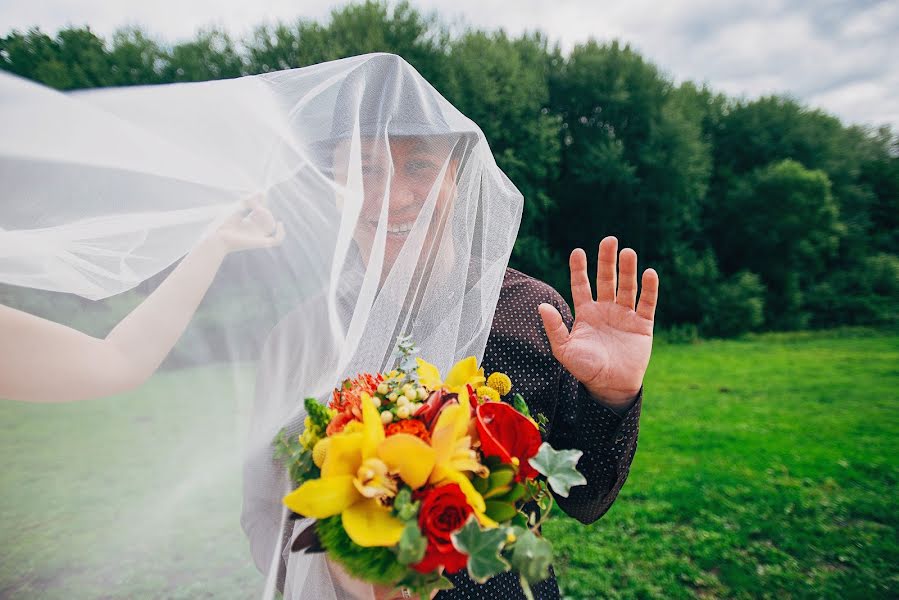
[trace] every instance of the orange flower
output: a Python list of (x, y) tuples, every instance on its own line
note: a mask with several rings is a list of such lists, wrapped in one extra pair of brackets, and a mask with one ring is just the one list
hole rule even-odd
[(362, 421), (360, 402), (361, 394), (366, 393), (373, 397), (378, 386), (383, 380), (383, 376), (379, 374), (373, 374), (364, 373), (345, 380), (339, 388), (334, 390), (329, 407), (339, 412), (331, 421), (326, 430), (326, 435), (331, 436), (342, 431), (347, 424), (352, 421)]
[(387, 437), (400, 433), (406, 433), (417, 437), (430, 445), (430, 435), (425, 424), (416, 419), (402, 419), (404, 420), (395, 421), (386, 426), (385, 432)]

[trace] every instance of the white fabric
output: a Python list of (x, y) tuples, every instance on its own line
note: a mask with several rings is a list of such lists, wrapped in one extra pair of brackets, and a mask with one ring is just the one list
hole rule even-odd
[[(443, 370), (467, 354), (481, 357), (521, 213), (522, 197), (497, 167), (481, 131), (398, 56), (373, 54), (288, 71), (214, 82), (108, 89), (65, 94), (4, 74), (0, 75), (0, 278), (0, 300), (28, 309), (38, 297), (45, 317), (103, 333), (121, 313), (116, 295), (139, 286), (127, 297), (136, 302), (159, 282), (158, 274), (179, 259), (253, 194), (262, 193), (275, 218), (283, 222), (288, 236), (278, 249), (239, 252), (228, 257), (176, 354), (180, 365), (231, 364), (235, 382), (247, 381), (248, 370), (261, 359), (254, 390), (230, 386), (251, 422), (240, 460), (201, 452), (204, 437), (234, 433), (205, 431), (198, 422), (168, 440), (192, 466), (194, 488), (216, 473), (245, 472), (243, 519), (259, 569), (258, 590), (267, 578), (269, 596), (286, 572), (286, 598), (336, 598), (340, 592), (320, 557), (285, 552), (280, 500), (288, 484), (282, 467), (271, 460), (271, 441), (281, 427), (300, 427), (304, 396), (324, 398), (343, 376), (386, 368), (396, 335), (412, 334), (425, 356)], [(178, 482), (142, 507), (109, 506), (108, 515), (128, 515), (128, 534), (139, 540), (145, 526), (161, 533), (187, 503), (177, 496)], [(96, 463), (91, 470), (109, 469), (110, 479), (136, 477), (135, 473)], [(75, 312), (69, 293), (96, 301)], [(149, 445), (133, 452), (164, 451)], [(64, 451), (63, 441), (47, 440)]]

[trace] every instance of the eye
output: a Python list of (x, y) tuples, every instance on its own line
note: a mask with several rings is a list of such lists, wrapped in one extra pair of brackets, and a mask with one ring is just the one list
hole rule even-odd
[(438, 169), (438, 165), (431, 160), (423, 159), (418, 159), (414, 160), (406, 161), (405, 167), (406, 173), (412, 175), (433, 172)]
[(383, 176), (385, 172), (385, 168), (383, 166), (375, 164), (362, 165), (362, 171), (363, 175), (373, 177), (378, 177)]

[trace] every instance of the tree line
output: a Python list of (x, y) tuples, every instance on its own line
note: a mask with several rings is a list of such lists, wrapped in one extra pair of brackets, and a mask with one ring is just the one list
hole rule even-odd
[(567, 254), (573, 246), (585, 247), (590, 255), (601, 236), (611, 234), (638, 251), (642, 264), (655, 266), (662, 278), (663, 298), (658, 317), (661, 326), (685, 336), (733, 336), (752, 330), (897, 324), (899, 316), (899, 141), (891, 129), (854, 126), (781, 94), (751, 100), (732, 98), (691, 82), (678, 83), (625, 43), (586, 41), (566, 54), (539, 32), (512, 37), (501, 31), (468, 30), (454, 33), (436, 15), (425, 15), (406, 3), (392, 4), (370, 1), (336, 9), (325, 22), (301, 21), (260, 26), (246, 39), (238, 40), (219, 30), (204, 30), (188, 41), (165, 45), (141, 29), (123, 29), (106, 41), (86, 27), (63, 29), (52, 36), (37, 29), (10, 32), (0, 40), (0, 68), (61, 90), (218, 79), (298, 67), (369, 52), (392, 52), (404, 57), (453, 104), (482, 127), (499, 165), (526, 196), (525, 210), (511, 265), (567, 291)]

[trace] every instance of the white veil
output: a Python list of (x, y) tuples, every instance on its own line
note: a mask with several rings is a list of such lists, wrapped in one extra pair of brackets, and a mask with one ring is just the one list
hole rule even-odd
[(253, 195), (260, 195), (288, 233), (280, 247), (229, 254), (187, 331), (157, 374), (139, 389), (123, 396), (65, 405), (28, 405), (0, 401), (0, 416), (8, 426), (3, 461), (16, 466), (3, 475), (0, 502), (10, 552), (0, 573), (0, 596), (64, 598), (186, 597), (245, 598), (282, 588), (288, 598), (343, 597), (350, 592), (325, 566), (322, 556), (288, 552), (290, 535), (303, 524), (287, 521), (279, 501), (289, 486), (283, 467), (273, 460), (272, 440), (281, 428), (296, 431), (302, 422), (303, 397), (324, 398), (343, 377), (386, 368), (397, 335), (412, 335), (424, 356), (443, 370), (465, 355), (481, 358), (521, 214), (522, 196), (497, 167), (481, 131), (399, 57), (376, 53), (288, 71), (214, 82), (109, 89), (65, 94), (4, 74), (0, 80), (0, 302), (101, 337), (160, 283), (173, 265)]

